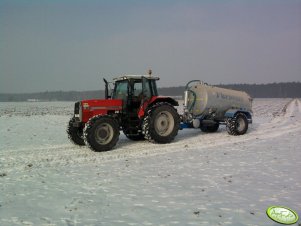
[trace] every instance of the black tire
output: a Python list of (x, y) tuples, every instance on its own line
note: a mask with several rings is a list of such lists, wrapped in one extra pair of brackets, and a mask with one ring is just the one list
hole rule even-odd
[(138, 141), (145, 140), (144, 135), (142, 132), (138, 132), (135, 134), (128, 134), (127, 130), (125, 128), (123, 131), (126, 137), (131, 140), (136, 141)]
[(217, 123), (213, 125), (201, 125), (200, 128), (202, 132), (208, 133), (212, 133), (217, 131), (219, 127), (219, 124)]
[(93, 117), (86, 123), (84, 130), (84, 140), (87, 146), (88, 146), (93, 150), (97, 152), (107, 151), (112, 149), (115, 146), (119, 139), (119, 126), (117, 122), (113, 117), (107, 116), (98, 115)]
[(228, 118), (226, 121), (226, 126), (227, 132), (231, 135), (237, 136), (238, 135), (242, 135), (246, 133), (248, 129), (248, 121), (246, 115), (242, 113), (239, 113), (232, 118)]
[(73, 116), (69, 121), (66, 132), (67, 132), (68, 136), (68, 137), (72, 143), (73, 143), (80, 146), (84, 146), (85, 144), (83, 136), (83, 127), (74, 127), (75, 118)]
[(180, 118), (178, 114), (176, 109), (170, 104), (165, 102), (160, 102), (162, 103), (157, 103), (148, 109), (146, 114), (144, 118), (142, 129), (145, 139), (149, 140), (149, 141), (163, 144), (165, 143), (169, 143), (174, 139), (177, 134), (180, 127)]

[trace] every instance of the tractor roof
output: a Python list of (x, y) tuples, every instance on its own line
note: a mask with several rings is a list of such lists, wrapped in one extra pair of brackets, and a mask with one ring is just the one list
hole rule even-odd
[(142, 80), (143, 77), (147, 78), (145, 79), (154, 80), (159, 80), (159, 77), (157, 77), (146, 75), (126, 75), (116, 78), (113, 79), (114, 82), (118, 81), (127, 80), (132, 80), (130, 79), (137, 80)]

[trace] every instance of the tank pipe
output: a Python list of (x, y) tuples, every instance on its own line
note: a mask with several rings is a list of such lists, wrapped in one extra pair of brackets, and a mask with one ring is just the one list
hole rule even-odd
[(189, 113), (194, 106), (196, 101), (196, 93), (193, 91), (189, 89), (188, 91), (187, 89), (187, 91), (192, 93), (193, 97), (193, 101), (191, 105), (191, 106), (188, 107), (188, 109)]
[(194, 82), (202, 82), (199, 80), (192, 80), (188, 82), (185, 87), (185, 90), (187, 90), (189, 85), (190, 84)]

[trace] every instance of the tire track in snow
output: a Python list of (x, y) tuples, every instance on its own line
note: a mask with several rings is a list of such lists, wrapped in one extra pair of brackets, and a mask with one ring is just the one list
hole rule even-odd
[(301, 103), (300, 99), (297, 99), (297, 101), (299, 112), (301, 112)]
[(250, 132), (254, 135), (261, 136), (262, 138), (275, 137), (288, 132), (292, 132), (300, 129), (301, 123), (301, 110), (299, 105), (298, 104), (300, 101), (297, 99), (293, 99), (287, 103), (281, 111), (282, 113), (269, 122), (262, 125), (260, 125), (252, 132)]

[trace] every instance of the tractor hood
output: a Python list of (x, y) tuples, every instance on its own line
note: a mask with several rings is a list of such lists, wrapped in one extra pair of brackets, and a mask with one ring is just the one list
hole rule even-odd
[(102, 99), (104, 100), (98, 99), (94, 99), (90, 100), (84, 100), (80, 102), (80, 109), (79, 109), (81, 116), (81, 120), (82, 122), (86, 122), (92, 117), (96, 115), (107, 115), (109, 111), (110, 112), (118, 112), (122, 110), (122, 102), (124, 102), (120, 99)]

